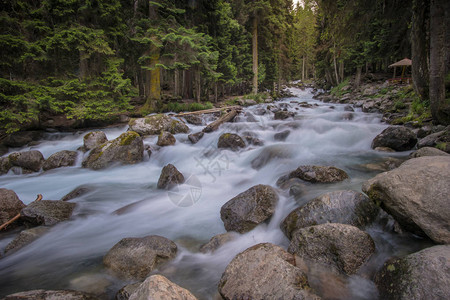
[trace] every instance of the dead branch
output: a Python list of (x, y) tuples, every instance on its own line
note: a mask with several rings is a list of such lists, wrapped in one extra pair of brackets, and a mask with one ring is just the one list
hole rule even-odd
[[(20, 215), (20, 213), (18, 214), (11, 219), (0, 226), (0, 230), (1, 230), (5, 228), (12, 223), (18, 219), (19, 219)], [(32, 202), (36, 202), (42, 200), (42, 195), (40, 194), (38, 194), (36, 200)]]
[(205, 127), (202, 131), (206, 133), (212, 132), (218, 129), (220, 125), (226, 122), (230, 121), (239, 113), (238, 110), (232, 110), (217, 120), (211, 123)]
[(228, 106), (230, 107), (216, 108), (204, 110), (201, 110), (197, 111), (180, 113), (174, 116), (179, 117), (180, 117), (188, 115), (205, 114), (219, 112), (225, 110), (239, 110), (242, 108), (239, 106)]

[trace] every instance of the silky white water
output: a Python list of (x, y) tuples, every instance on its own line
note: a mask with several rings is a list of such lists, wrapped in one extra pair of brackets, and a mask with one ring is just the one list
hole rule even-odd
[[(371, 141), (387, 126), (380, 123), (380, 115), (352, 112), (353, 119), (344, 118), (344, 105), (323, 103), (313, 100), (311, 92), (292, 89), (296, 96), (270, 105), (286, 107), (298, 115), (285, 121), (274, 120), (272, 112), (261, 116), (253, 115), (257, 122), (249, 122), (248, 114), (268, 105), (264, 104), (246, 108), (235, 122), (222, 125), (218, 131), (205, 135), (197, 144), (192, 145), (185, 134), (176, 134), (177, 145), (161, 148), (155, 147), (157, 137), (148, 137), (143, 142), (152, 146), (154, 152), (140, 164), (112, 167), (98, 172), (81, 168), (82, 152), (76, 166), (27, 175), (6, 174), (0, 177), (0, 186), (15, 191), (24, 203), (30, 203), (41, 193), (46, 200), (58, 200), (79, 186), (90, 187), (88, 193), (72, 200), (77, 206), (72, 219), (56, 225), (46, 234), (17, 252), (0, 259), (0, 296), (19, 291), (34, 289), (67, 289), (90, 290), (90, 285), (105, 286), (105, 295), (110, 298), (127, 283), (110, 275), (102, 266), (102, 258), (108, 250), (122, 238), (161, 235), (176, 242), (179, 249), (175, 260), (156, 272), (160, 272), (178, 284), (194, 293), (200, 299), (212, 299), (217, 292), (217, 284), (226, 266), (236, 254), (257, 243), (270, 242), (286, 248), (289, 242), (278, 226), (289, 212), (320, 194), (333, 190), (350, 189), (360, 191), (362, 183), (377, 174), (364, 169), (361, 165), (380, 161), (387, 156), (403, 157), (407, 154), (380, 153), (370, 149)], [(309, 164), (335, 166), (345, 170), (351, 178), (341, 183), (326, 185), (311, 185), (302, 196), (292, 197), (287, 190), (278, 189), (280, 199), (275, 214), (267, 224), (263, 224), (225, 245), (213, 254), (199, 254), (198, 248), (213, 236), (225, 232), (220, 216), (220, 209), (223, 204), (238, 194), (257, 184), (267, 184), (275, 187), (279, 177), (301, 165)], [(367, 268), (378, 268), (390, 255), (412, 251), (418, 246), (413, 237), (400, 237), (384, 231), (382, 225), (375, 225), (367, 230), (376, 241), (377, 251)], [(72, 133), (49, 133), (39, 145), (31, 147), (42, 152), (45, 158), (60, 150), (75, 150), (82, 145), (85, 132)], [(264, 142), (263, 146), (250, 146), (236, 152), (216, 148), (219, 135), (226, 132), (246, 135), (250, 133)], [(172, 192), (157, 190), (156, 185), (162, 168), (169, 163), (175, 165), (189, 181)], [(377, 299), (376, 287), (369, 279), (354, 275), (347, 286), (353, 299)], [(126, 126), (104, 129), (109, 140), (115, 138), (127, 130)], [(285, 141), (274, 141), (274, 134), (289, 129), (291, 132)], [(1, 251), (15, 235), (3, 233), (0, 247)], [(312, 103), (312, 108), (304, 108), (291, 101)], [(190, 133), (200, 131), (204, 127), (190, 125)], [(262, 162), (258, 169), (251, 167), (255, 158)]]

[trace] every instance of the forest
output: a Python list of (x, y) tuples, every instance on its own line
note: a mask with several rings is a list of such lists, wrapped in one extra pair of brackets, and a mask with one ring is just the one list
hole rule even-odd
[(2, 1), (0, 49), (1, 56), (0, 67), (0, 124), (3, 132), (11, 133), (18, 130), (36, 127), (49, 115), (63, 114), (68, 118), (83, 120), (108, 119), (126, 111), (134, 117), (154, 112), (210, 108), (213, 102), (227, 100), (230, 96), (268, 94), (275, 98), (279, 96), (283, 85), (291, 81), (314, 82), (325, 89), (336, 86), (349, 76), (355, 76), (354, 84), (358, 86), (362, 75), (372, 72), (386, 72), (389, 64), (405, 57), (412, 57), (414, 88), (425, 104), (430, 104), (433, 117), (437, 123), (449, 124), (449, 104), (449, 5), (447, 1), (323, 0), (305, 0), (295, 4), (292, 0), (191, 0), (187, 1), (169, 0), (144, 1), (140, 0), (12, 0)]

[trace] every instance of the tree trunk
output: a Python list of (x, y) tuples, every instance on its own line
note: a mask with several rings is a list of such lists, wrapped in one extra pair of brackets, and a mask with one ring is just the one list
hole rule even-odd
[(198, 103), (200, 103), (201, 97), (201, 76), (200, 72), (199, 67), (196, 67), (194, 72), (195, 90), (195, 98)]
[(252, 58), (253, 64), (252, 68), (253, 74), (253, 87), (252, 91), (253, 95), (258, 93), (258, 19), (256, 15), (255, 15), (253, 19), (252, 41)]
[(445, 98), (445, 79), (447, 62), (446, 61), (448, 49), (445, 48), (446, 44), (445, 38), (446, 24), (445, 16), (446, 0), (431, 0), (430, 11), (430, 104), (433, 120), (437, 123), (443, 124), (445, 125), (450, 123), (449, 105)]
[(429, 1), (414, 0), (413, 5), (413, 11), (411, 35), (412, 49), (412, 76), (414, 89), (417, 95), (423, 100), (428, 99), (429, 85), (429, 70), (428, 57), (429, 41), (427, 35), (429, 27)]
[(79, 54), (79, 75), (80, 79), (83, 79), (87, 77), (88, 75), (88, 68), (89, 70), (88, 63), (88, 58), (86, 58), (86, 55), (84, 51), (80, 51)]
[(340, 84), (339, 83), (339, 77), (337, 68), (336, 55), (336, 47), (334, 42), (333, 60), (335, 76), (336, 81), (336, 85)]
[(305, 80), (305, 56), (303, 56), (302, 69), (302, 82), (306, 81)]
[(355, 89), (359, 87), (360, 85), (361, 80), (362, 66), (357, 66), (356, 75), (355, 79), (354, 86)]
[(146, 102), (146, 106), (152, 109), (156, 108), (156, 104), (160, 101), (161, 97), (161, 72), (160, 68), (155, 66), (159, 63), (160, 54), (159, 49), (155, 47), (152, 47), (150, 58), (150, 66), (152, 69), (148, 71), (146, 75), (150, 78), (147, 78), (149, 88), (147, 93), (148, 93)]
[(342, 59), (339, 64), (340, 83), (341, 82), (344, 80), (344, 62)]

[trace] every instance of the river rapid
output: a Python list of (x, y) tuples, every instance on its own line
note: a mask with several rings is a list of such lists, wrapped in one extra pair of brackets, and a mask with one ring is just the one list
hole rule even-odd
[[(388, 157), (405, 158), (409, 153), (385, 153), (371, 150), (371, 141), (388, 125), (380, 123), (381, 115), (345, 111), (343, 104), (328, 104), (313, 100), (310, 90), (290, 89), (295, 96), (270, 105), (285, 108), (296, 113), (295, 117), (284, 120), (274, 120), (273, 113), (257, 116), (259, 108), (266, 108), (268, 103), (245, 108), (235, 122), (222, 125), (218, 131), (207, 134), (194, 146), (185, 134), (176, 134), (176, 145), (157, 149), (155, 136), (146, 138), (144, 143), (152, 146), (154, 152), (141, 163), (128, 166), (118, 166), (99, 171), (81, 168), (83, 155), (80, 151), (77, 165), (28, 175), (15, 175), (11, 173), (0, 177), (0, 187), (14, 190), (25, 204), (31, 203), (39, 193), (47, 200), (58, 200), (79, 186), (86, 186), (90, 192), (72, 200), (77, 206), (71, 220), (54, 225), (49, 232), (17, 252), (0, 259), (0, 297), (15, 292), (34, 289), (73, 289), (89, 291), (95, 289), (104, 290), (104, 297), (112, 299), (117, 291), (127, 283), (114, 277), (103, 268), (102, 258), (111, 247), (123, 238), (161, 235), (174, 241), (179, 246), (176, 259), (157, 271), (190, 291), (200, 299), (212, 299), (217, 296), (217, 284), (227, 265), (236, 254), (257, 243), (270, 242), (287, 248), (289, 242), (280, 229), (280, 222), (295, 208), (328, 191), (348, 189), (360, 191), (362, 183), (378, 173), (363, 166), (381, 162)], [(220, 207), (236, 195), (257, 184), (267, 184), (277, 188), (280, 198), (276, 211), (270, 221), (226, 244), (212, 254), (201, 254), (198, 249), (213, 236), (225, 232), (220, 216)], [(389, 257), (413, 252), (422, 248), (425, 242), (413, 236), (395, 234), (388, 218), (380, 219), (366, 230), (376, 242), (376, 252), (360, 273), (347, 279), (346, 287), (351, 299), (378, 299), (377, 290), (370, 277)], [(351, 178), (341, 183), (310, 185), (302, 195), (290, 195), (289, 191), (276, 187), (277, 179), (301, 165), (336, 166), (346, 171)], [(33, 149), (41, 151), (45, 158), (60, 150), (75, 150), (82, 146), (85, 132), (71, 133), (48, 133), (37, 146), (13, 150), (18, 151)], [(236, 152), (216, 148), (219, 135), (225, 132), (256, 136), (265, 143), (261, 146), (250, 145)], [(188, 178), (187, 182), (170, 192), (158, 190), (156, 186), (162, 168), (171, 162)], [(110, 141), (127, 130), (127, 126), (103, 129)], [(2, 233), (0, 243), (1, 252), (14, 237), (13, 233)], [(275, 141), (274, 134), (290, 129), (290, 133), (285, 141)], [(201, 131), (203, 126), (188, 125), (191, 133)], [(302, 107), (299, 102), (307, 102), (312, 107)], [(277, 153), (273, 157), (266, 153)], [(212, 121), (206, 117), (205, 122)]]

